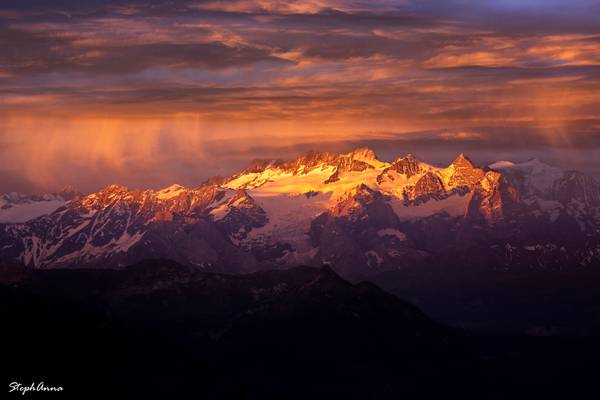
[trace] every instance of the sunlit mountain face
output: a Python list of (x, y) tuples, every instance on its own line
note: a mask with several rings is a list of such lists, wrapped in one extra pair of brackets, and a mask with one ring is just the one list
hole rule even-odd
[(267, 159), (252, 161), (245, 169), (228, 177), (217, 177), (191, 188), (175, 184), (160, 190), (140, 190), (114, 184), (88, 196), (69, 192), (30, 198), (13, 193), (4, 197), (0, 220), (5, 223), (0, 239), (2, 257), (36, 268), (108, 267), (121, 268), (133, 263), (155, 258), (170, 259), (207, 270), (239, 273), (271, 268), (287, 268), (299, 265), (328, 265), (347, 278), (368, 277), (417, 265), (486, 264), (490, 268), (531, 269), (581, 268), (600, 263), (600, 182), (580, 172), (563, 170), (534, 159), (521, 163), (499, 161), (480, 168), (462, 153), (446, 167), (435, 167), (408, 154), (389, 162), (380, 161), (371, 149), (359, 148), (348, 153), (308, 152), (292, 160)]
[(55, 389), (78, 399), (118, 393), (133, 398), (272, 399), (584, 398), (596, 386), (600, 345), (600, 2), (592, 0), (305, 0), (2, 0), (0, 6), (0, 313), (7, 350), (2, 357), (12, 372), (9, 395)]

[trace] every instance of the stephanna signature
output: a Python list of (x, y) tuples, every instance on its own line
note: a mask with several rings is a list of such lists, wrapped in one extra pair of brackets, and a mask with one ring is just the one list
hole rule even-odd
[(21, 393), (23, 396), (29, 392), (63, 392), (63, 386), (53, 386), (47, 385), (43, 382), (37, 383), (33, 383), (30, 385), (24, 385), (18, 382), (13, 382), (9, 384), (9, 393), (14, 392)]

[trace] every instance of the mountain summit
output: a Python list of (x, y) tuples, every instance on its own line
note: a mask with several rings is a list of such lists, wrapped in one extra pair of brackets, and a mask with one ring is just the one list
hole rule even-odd
[(448, 167), (436, 167), (407, 154), (390, 163), (379, 160), (371, 149), (361, 148), (347, 153), (308, 152), (290, 160), (255, 160), (246, 169), (229, 177), (210, 180), (195, 189), (174, 185), (161, 190), (132, 190), (120, 185), (113, 185), (97, 193), (65, 199), (47, 212), (0, 225), (0, 257), (17, 261), (34, 268), (85, 267), (123, 267), (148, 258), (164, 258), (212, 271), (247, 272), (263, 268), (284, 268), (296, 265), (329, 265), (346, 275), (367, 275), (415, 264), (444, 260), (444, 255), (453, 254), (452, 263), (469, 254), (480, 254), (485, 259), (500, 266), (534, 265), (552, 266), (563, 257), (571, 257), (573, 265), (586, 265), (600, 261), (598, 238), (600, 222), (600, 184), (592, 178), (573, 171), (563, 171), (534, 160), (519, 164), (503, 161), (481, 169), (462, 153)]

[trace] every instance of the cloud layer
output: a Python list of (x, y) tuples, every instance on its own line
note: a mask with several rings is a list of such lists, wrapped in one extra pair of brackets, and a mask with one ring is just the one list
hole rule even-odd
[(0, 190), (49, 190), (69, 182), (90, 191), (116, 180), (135, 186), (158, 186), (176, 181), (192, 185), (215, 173), (229, 173), (245, 159), (283, 151), (297, 152), (308, 146), (342, 149), (356, 143), (386, 144), (381, 151), (402, 153), (413, 147), (442, 161), (465, 145), (483, 161), (499, 156), (523, 157), (526, 152), (596, 173), (600, 169), (587, 154), (600, 145), (600, 9), (598, 1), (429, 0), (411, 1), (310, 0), (295, 2), (271, 0), (192, 1), (124, 0), (59, 0), (51, 3), (40, 0), (7, 0), (0, 5), (0, 171)]

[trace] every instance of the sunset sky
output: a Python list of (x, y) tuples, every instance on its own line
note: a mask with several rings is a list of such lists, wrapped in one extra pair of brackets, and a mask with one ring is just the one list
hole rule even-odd
[(289, 158), (307, 149), (342, 151), (367, 144), (386, 160), (410, 152), (432, 163), (446, 163), (463, 151), (480, 164), (500, 159), (523, 160), (535, 156), (555, 165), (583, 170), (600, 178), (600, 1), (582, 0), (313, 0), (303, 1), (249, 0), (213, 1), (189, 0), (1, 0), (0, 5), (0, 192), (15, 191), (31, 192), (52, 191), (70, 183), (86, 193), (116, 182), (133, 187), (162, 187), (176, 182), (194, 187), (210, 176), (230, 174), (255, 157)]

